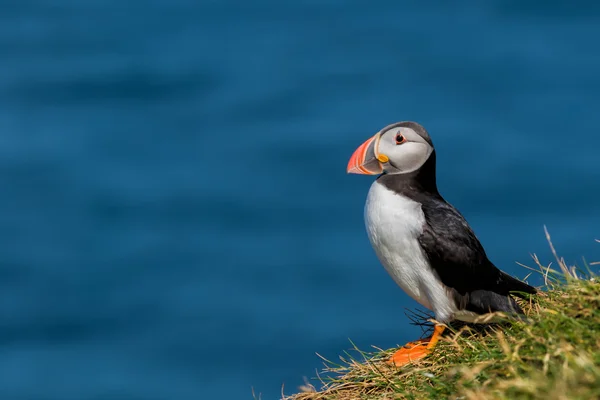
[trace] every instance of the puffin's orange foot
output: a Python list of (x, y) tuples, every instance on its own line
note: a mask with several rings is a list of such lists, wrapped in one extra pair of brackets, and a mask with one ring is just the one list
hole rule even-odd
[(443, 325), (436, 325), (433, 334), (430, 338), (420, 340), (408, 343), (392, 355), (388, 362), (398, 367), (403, 366), (412, 362), (423, 358), (429, 354), (438, 341), (445, 328)]
[(389, 361), (391, 363), (398, 367), (403, 366), (412, 362), (423, 358), (432, 351), (427, 347), (428, 343), (419, 343), (411, 342), (400, 349), (393, 354)]

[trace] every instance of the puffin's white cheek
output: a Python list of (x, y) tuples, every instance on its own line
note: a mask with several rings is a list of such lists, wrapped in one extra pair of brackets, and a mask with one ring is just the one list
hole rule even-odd
[(403, 172), (408, 172), (413, 171), (421, 167), (427, 159), (429, 155), (428, 149), (426, 145), (419, 143), (411, 143), (413, 142), (398, 146), (397, 159), (393, 159), (392, 162)]
[(402, 164), (406, 165), (408, 167), (414, 167), (421, 163), (423, 156), (422, 152), (418, 151), (411, 150), (404, 155), (402, 159)]

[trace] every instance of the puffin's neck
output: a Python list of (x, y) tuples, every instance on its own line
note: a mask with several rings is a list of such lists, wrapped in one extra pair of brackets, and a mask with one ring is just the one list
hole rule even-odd
[(439, 196), (436, 179), (436, 154), (434, 150), (426, 162), (417, 170), (409, 173), (401, 174), (383, 174), (379, 176), (378, 181), (389, 189), (399, 193), (404, 193), (408, 191), (417, 191), (421, 193), (435, 196)]

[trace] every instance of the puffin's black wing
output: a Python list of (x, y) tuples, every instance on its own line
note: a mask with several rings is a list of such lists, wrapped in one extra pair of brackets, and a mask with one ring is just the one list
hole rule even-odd
[(536, 289), (524, 283), (499, 270), (488, 258), (480, 242), (462, 215), (452, 206), (440, 198), (421, 199), (422, 208), (426, 221), (423, 232), (419, 238), (420, 244), (427, 256), (432, 267), (437, 273), (444, 284), (454, 290), (455, 297), (460, 308), (480, 313), (495, 311), (522, 312), (515, 301), (508, 296), (511, 291), (533, 293)]

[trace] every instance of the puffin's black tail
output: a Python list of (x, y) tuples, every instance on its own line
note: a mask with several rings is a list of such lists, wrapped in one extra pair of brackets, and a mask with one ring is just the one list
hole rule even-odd
[(497, 274), (495, 280), (491, 280), (492, 284), (482, 289), (469, 292), (462, 296), (458, 300), (459, 307), (471, 311), (481, 314), (499, 311), (515, 315), (524, 314), (522, 309), (511, 295), (524, 298), (524, 293), (534, 294), (538, 291), (533, 287), (511, 276), (496, 268)]
[(512, 297), (508, 295), (502, 295), (495, 292), (483, 290), (479, 290), (468, 293), (467, 302), (465, 309), (480, 314), (495, 312), (503, 312), (509, 314), (524, 314), (522, 309)]
[(499, 273), (497, 280), (497, 285), (499, 290), (493, 290), (499, 293), (506, 294), (508, 295), (509, 293), (521, 298), (526, 297), (522, 294), (525, 293), (534, 294), (538, 291), (533, 287), (507, 274), (498, 269)]
[(494, 275), (488, 275), (486, 284), (482, 285), (481, 289), (460, 293), (455, 289), (453, 289), (454, 298), (459, 309), (474, 312), (479, 315), (496, 312), (502, 312), (511, 315), (516, 318), (523, 320), (524, 316), (524, 312), (515, 300), (511, 295), (517, 296), (522, 298), (526, 297), (524, 293), (534, 294), (538, 291), (533, 287), (510, 276), (492, 265), (491, 271)]

